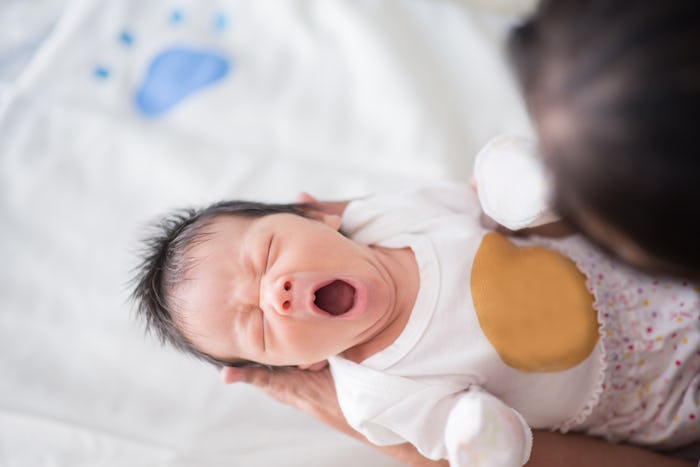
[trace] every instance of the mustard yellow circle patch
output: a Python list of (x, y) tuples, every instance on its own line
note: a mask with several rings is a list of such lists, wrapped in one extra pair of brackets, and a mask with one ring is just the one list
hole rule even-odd
[(519, 247), (500, 234), (492, 232), (483, 237), (476, 255), (471, 274), (471, 288), (474, 307), (483, 332), (504, 363), (513, 368), (529, 372), (549, 372), (566, 370), (575, 366), (587, 358), (593, 350), (598, 340), (598, 324), (592, 296), (586, 287), (585, 277), (576, 267), (573, 261), (557, 252), (538, 246)]

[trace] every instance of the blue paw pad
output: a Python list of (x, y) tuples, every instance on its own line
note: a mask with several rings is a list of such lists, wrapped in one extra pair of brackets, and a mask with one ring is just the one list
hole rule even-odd
[(146, 116), (157, 116), (169, 110), (185, 98), (207, 87), (226, 76), (230, 67), (229, 60), (220, 54), (214, 52), (182, 48), (170, 48), (161, 52), (151, 61), (145, 76), (136, 92), (135, 99), (136, 108)]

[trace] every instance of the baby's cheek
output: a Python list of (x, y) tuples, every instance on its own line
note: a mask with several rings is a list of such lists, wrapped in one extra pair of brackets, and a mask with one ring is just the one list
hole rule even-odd
[(598, 341), (598, 325), (592, 297), (586, 287), (585, 277), (570, 259), (554, 251), (541, 247), (531, 247), (519, 248), (499, 233), (489, 233), (484, 237), (476, 255), (472, 270), (471, 287), (474, 307), (483, 332), (504, 363), (519, 370), (532, 372), (561, 371), (576, 366), (590, 355)]

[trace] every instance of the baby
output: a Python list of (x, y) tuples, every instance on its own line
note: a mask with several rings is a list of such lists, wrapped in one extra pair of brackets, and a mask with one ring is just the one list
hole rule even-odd
[(256, 364), (314, 369), (329, 361), (341, 407), (350, 425), (378, 445), (410, 442), (429, 459), (447, 458), (456, 466), (519, 466), (529, 460), (532, 428), (574, 431), (650, 446), (673, 447), (700, 440), (700, 307), (697, 286), (646, 276), (619, 265), (576, 235), (558, 239), (540, 237), (510, 238), (481, 226), (479, 201), (467, 186), (447, 184), (403, 193), (373, 196), (348, 203), (341, 216), (325, 214), (303, 205), (270, 205), (233, 201), (174, 214), (161, 223), (159, 233), (150, 239), (134, 294), (141, 315), (162, 340), (220, 367)]

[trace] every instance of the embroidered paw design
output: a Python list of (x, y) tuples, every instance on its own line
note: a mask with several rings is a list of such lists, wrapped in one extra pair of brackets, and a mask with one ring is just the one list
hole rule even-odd
[[(179, 43), (163, 47), (150, 59), (139, 81), (134, 84), (133, 99), (133, 106), (139, 113), (147, 117), (158, 117), (165, 114), (186, 99), (203, 91), (228, 75), (232, 67), (231, 58), (212, 48), (195, 44)], [(139, 39), (134, 31), (125, 27), (117, 38), (119, 45), (127, 51), (138, 47)], [(209, 33), (215, 36), (222, 33), (228, 28), (228, 17), (222, 13), (216, 13), (210, 18)], [(187, 16), (183, 10), (176, 8), (170, 11), (166, 20), (170, 28), (174, 29), (186, 27)], [(104, 64), (97, 64), (92, 71), (96, 80), (105, 81), (111, 79), (114, 71), (111, 67)]]

